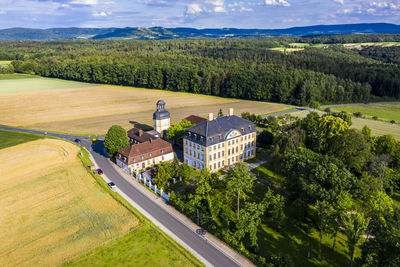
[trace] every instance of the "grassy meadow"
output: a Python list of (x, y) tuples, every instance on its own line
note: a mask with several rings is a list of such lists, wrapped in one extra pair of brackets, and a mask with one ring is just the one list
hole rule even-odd
[[(152, 266), (198, 266), (200, 265), (197, 261), (192, 262), (187, 259), (184, 253), (176, 253), (176, 246), (167, 240), (160, 231), (155, 231), (150, 225), (143, 225), (132, 232), (117, 240), (110, 242), (87, 253), (73, 260), (64, 266)], [(161, 239), (165, 242), (160, 242)]]
[(13, 73), (15, 74), (0, 74), (0, 80), (6, 80), (21, 79), (36, 78), (40, 78), (40, 76), (27, 74)]
[(41, 136), (31, 135), (33, 134), (16, 133), (5, 131), (0, 130), (0, 149), (6, 148), (9, 147), (28, 142), (43, 138)]
[[(398, 140), (400, 140), (400, 124), (392, 124), (388, 122), (381, 121), (369, 119), (358, 118), (353, 116), (352, 119), (352, 126), (349, 128), (354, 128), (360, 130), (366, 125), (367, 126), (371, 129), (372, 133), (372, 135), (376, 136), (380, 136), (388, 134), (392, 135), (392, 136)], [(300, 117), (298, 118), (303, 118), (309, 114), (310, 112), (306, 110), (302, 111), (300, 111), (291, 113), (290, 115)]]
[(7, 65), (11, 63), (11, 61), (1, 60), (0, 61), (0, 65)]
[(355, 106), (339, 107), (331, 108), (332, 111), (345, 111), (350, 113), (361, 112), (364, 118), (372, 119), (375, 116), (379, 118), (377, 119), (390, 122), (392, 120), (397, 121), (395, 122), (400, 123), (400, 104), (391, 104), (379, 105), (371, 104), (369, 105)]
[(232, 99), (201, 95), (129, 87), (98, 85), (44, 78), (38, 79), (17, 79), (0, 81), (0, 124), (7, 125), (72, 133), (91, 134), (105, 134), (111, 125), (118, 124), (126, 128), (143, 125), (153, 126), (152, 115), (156, 108), (156, 102), (161, 98), (166, 101), (166, 108), (171, 114), (171, 123), (175, 123), (188, 116), (193, 114), (205, 117), (211, 112), (217, 113), (221, 107), (225, 114), (230, 107), (234, 108), (234, 113), (238, 115), (245, 111), (258, 114), (264, 114), (289, 109), (291, 106), (282, 104)]

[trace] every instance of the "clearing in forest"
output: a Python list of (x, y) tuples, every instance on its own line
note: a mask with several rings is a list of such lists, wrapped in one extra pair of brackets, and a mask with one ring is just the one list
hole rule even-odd
[[(166, 103), (166, 108), (171, 114), (171, 123), (175, 123), (188, 116), (193, 114), (206, 117), (208, 113), (212, 112), (216, 115), (221, 107), (225, 114), (230, 107), (234, 108), (234, 114), (239, 115), (243, 112), (247, 112), (259, 114), (265, 114), (290, 109), (291, 106), (282, 104), (242, 100), (168, 91), (116, 86), (102, 86), (52, 79), (40, 79), (12, 80), (0, 81), (8, 83), (11, 89), (12, 84), (17, 85), (21, 82), (27, 85), (34, 82), (35, 90), (16, 93), (0, 93), (0, 124), (14, 126), (19, 126), (50, 131), (87, 134), (105, 134), (111, 125), (118, 124), (126, 128), (132, 127), (134, 123), (146, 124), (152, 126), (152, 115), (156, 108), (156, 103), (161, 97)], [(62, 89), (61, 86), (68, 86), (68, 89)], [(54, 85), (57, 90), (50, 90)], [(58, 85), (60, 81), (66, 84)]]
[[(349, 128), (354, 128), (360, 130), (366, 125), (367, 126), (371, 129), (372, 133), (373, 136), (392, 135), (395, 139), (400, 140), (400, 124), (392, 124), (388, 122), (381, 121), (369, 119), (358, 118), (353, 116), (352, 119), (352, 126)], [(292, 113), (290, 115), (302, 118), (306, 117), (310, 112), (311, 111), (306, 110), (304, 111), (300, 111)], [(318, 113), (322, 114), (322, 112)]]
[(377, 117), (377, 120), (381, 120), (391, 122), (389, 121), (393, 120), (398, 123), (400, 123), (400, 104), (368, 104), (370, 105), (340, 107), (330, 108), (334, 111), (345, 111), (351, 113), (361, 112), (362, 116), (366, 118), (371, 119), (375, 116)]
[(126, 234), (140, 225), (140, 221), (131, 212), (121, 205), (98, 185), (84, 167), (77, 155), (79, 148), (67, 142), (53, 139), (41, 139), (0, 150), (0, 216), (0, 266), (56, 266), (106, 242)]

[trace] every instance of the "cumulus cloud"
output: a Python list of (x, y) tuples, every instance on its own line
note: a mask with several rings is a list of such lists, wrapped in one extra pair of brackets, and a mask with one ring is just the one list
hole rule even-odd
[(268, 5), (283, 6), (290, 6), (291, 4), (285, 0), (265, 0), (265, 4)]
[(186, 8), (186, 13), (189, 14), (197, 14), (203, 12), (203, 10), (198, 3), (193, 3), (189, 4)]

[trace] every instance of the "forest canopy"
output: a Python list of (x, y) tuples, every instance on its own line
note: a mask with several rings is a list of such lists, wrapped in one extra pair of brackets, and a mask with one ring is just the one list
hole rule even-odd
[[(269, 101), (299, 105), (307, 105), (314, 101), (325, 104), (336, 103), (362, 102), (371, 100), (400, 99), (400, 67), (398, 63), (400, 47), (385, 47), (383, 52), (389, 56), (383, 58), (381, 50), (369, 48), (359, 51), (355, 49), (347, 49), (338, 44), (349, 41), (399, 41), (399, 35), (344, 35), (342, 36), (288, 37), (283, 38), (231, 39), (144, 40), (68, 40), (37, 42), (33, 41), (15, 42), (0, 42), (0, 60), (12, 60), (14, 71), (72, 80), (88, 82), (132, 86), (186, 92), (262, 101)], [(311, 44), (325, 42), (325, 47), (307, 47), (303, 50), (287, 53), (271, 50), (274, 47), (289, 47), (293, 42)]]

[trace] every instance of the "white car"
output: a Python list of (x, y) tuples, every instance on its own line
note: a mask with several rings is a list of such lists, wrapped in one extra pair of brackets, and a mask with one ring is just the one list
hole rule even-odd
[(111, 182), (109, 183), (108, 184), (111, 189), (116, 189), (116, 185), (112, 182)]

